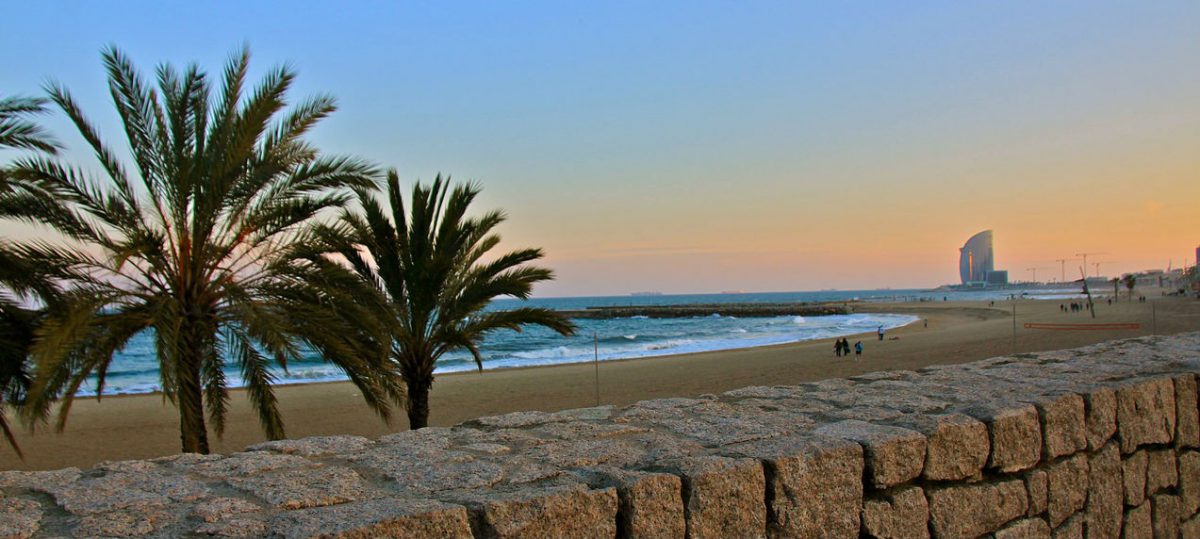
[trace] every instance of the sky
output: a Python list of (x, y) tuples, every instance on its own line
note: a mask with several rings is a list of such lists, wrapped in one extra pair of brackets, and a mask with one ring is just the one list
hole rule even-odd
[[(300, 72), (293, 99), (325, 93), (335, 96), (341, 109), (312, 132), (311, 141), (327, 153), (357, 155), (396, 169), (406, 183), (446, 174), (484, 186), (478, 209), (506, 209), (502, 248), (542, 247), (558, 278), (535, 289), (538, 296), (608, 295), (644, 291), (680, 293), (929, 287), (957, 282), (958, 248), (978, 230), (994, 229), (996, 265), (1014, 280), (1060, 278), (1062, 259), (1089, 252), (1087, 272), (1105, 275), (1194, 263), (1200, 229), (1200, 1), (1150, 2), (592, 2), (23, 2), (8, 6), (0, 38), (0, 94), (37, 95), (51, 79), (68, 87), (111, 141), (120, 133), (100, 62), (100, 49), (111, 44), (127, 52), (148, 77), (156, 65), (198, 63), (216, 77), (230, 54), (247, 44), (252, 52), (252, 79), (284, 62)], [(87, 161), (81, 142), (60, 115), (43, 121), (70, 149), (68, 159)], [(0, 223), (0, 235), (29, 234)]]

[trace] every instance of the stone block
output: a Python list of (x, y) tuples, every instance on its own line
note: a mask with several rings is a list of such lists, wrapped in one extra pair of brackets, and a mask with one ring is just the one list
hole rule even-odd
[(1070, 393), (1062, 395), (1055, 399), (1036, 403), (1040, 416), (1043, 432), (1043, 457), (1047, 460), (1073, 454), (1087, 448), (1086, 418), (1084, 400), (1079, 394)]
[(920, 432), (926, 436), (927, 442), (926, 458), (922, 477), (929, 480), (940, 481), (952, 481), (977, 476), (987, 462), (990, 451), (990, 444), (987, 426), (975, 419), (963, 414), (945, 414), (916, 416), (901, 422), (903, 426)]
[(1083, 395), (1085, 404), (1086, 434), (1089, 451), (1094, 451), (1104, 446), (1116, 432), (1117, 426), (1117, 404), (1116, 391), (1110, 388), (1097, 388)]
[(927, 490), (930, 513), (930, 523), (933, 534), (938, 538), (974, 538), (997, 530), (1005, 524), (1025, 514), (1028, 508), (1028, 502), (1025, 485), (1022, 481), (1014, 479), (992, 483), (960, 484)]
[(1124, 491), (1124, 504), (1130, 506), (1140, 506), (1145, 501), (1147, 476), (1148, 457), (1145, 450), (1140, 450), (1124, 457), (1122, 461), (1122, 476)]
[(470, 511), (474, 536), (499, 539), (514, 538), (546, 539), (551, 538), (613, 538), (616, 534), (618, 499), (615, 488), (591, 489), (577, 484), (546, 487), (530, 487), (514, 491), (484, 490), (462, 496), (449, 496), (454, 501), (466, 504)]
[(135, 510), (125, 509), (98, 513), (88, 514), (79, 519), (78, 524), (73, 531), (73, 535), (80, 538), (103, 537), (133, 537), (150, 535), (156, 532), (162, 535), (165, 528), (176, 521), (176, 516), (160, 508), (143, 508)]
[(1009, 405), (990, 404), (968, 408), (965, 413), (985, 423), (989, 430), (991, 449), (986, 467), (1008, 473), (1027, 469), (1036, 465), (1042, 457), (1042, 430), (1037, 409), (1032, 405)]
[[(864, 471), (863, 449), (859, 444), (846, 440), (818, 436), (779, 438), (737, 445), (729, 447), (736, 454), (762, 460), (766, 471), (766, 498), (771, 520), (768, 525), (773, 536), (800, 537), (822, 534), (829, 537), (857, 537), (860, 530)], [(693, 536), (689, 526), (689, 537)]]
[(1180, 527), (1180, 539), (1200, 539), (1200, 515), (1195, 515), (1183, 522)]
[(1177, 447), (1186, 448), (1195, 448), (1200, 447), (1200, 409), (1198, 409), (1198, 393), (1196, 376), (1190, 373), (1177, 376), (1173, 379), (1175, 390), (1176, 414), (1176, 422), (1175, 443)]
[(1180, 509), (1180, 501), (1178, 496), (1167, 494), (1158, 494), (1151, 498), (1153, 536), (1157, 538), (1164, 538), (1173, 539), (1178, 537), (1181, 520)]
[(1179, 492), (1181, 499), (1181, 515), (1191, 515), (1200, 510), (1200, 453), (1192, 451), (1184, 451), (1178, 456), (1179, 482)]
[(287, 539), (295, 539), (315, 537), (336, 537), (340, 539), (365, 539), (378, 537), (429, 538), (452, 538), (469, 539), (473, 537), (466, 509), (462, 506), (430, 500), (389, 498), (364, 501), (325, 507), (284, 512), (272, 519), (270, 527), (277, 535)]
[(222, 497), (216, 497), (208, 499), (196, 504), (189, 513), (191, 517), (208, 523), (219, 522), (236, 515), (260, 512), (263, 508), (256, 504), (242, 498)]
[(929, 535), (928, 527), (929, 509), (923, 490), (916, 486), (908, 486), (885, 492), (878, 496), (864, 501), (862, 512), (862, 532), (868, 537), (882, 539), (927, 539)]
[(1123, 518), (1122, 539), (1153, 539), (1153, 530), (1151, 508), (1152, 503), (1148, 500), (1143, 503), (1135, 507), (1127, 509)]
[(1084, 539), (1084, 522), (1085, 518), (1083, 513), (1076, 513), (1052, 531), (1052, 539)]
[(584, 474), (593, 486), (616, 488), (619, 500), (618, 525), (622, 537), (636, 538), (684, 538), (686, 530), (681, 479), (674, 474), (630, 471), (611, 468), (605, 468)]
[(994, 539), (1051, 539), (1051, 530), (1046, 521), (1040, 518), (1027, 518), (1015, 521), (996, 531), (993, 535)]
[(1074, 513), (1084, 508), (1088, 495), (1088, 460), (1086, 454), (1078, 454), (1047, 466), (1048, 501), (1047, 512), (1048, 523), (1055, 529)]
[(1089, 456), (1088, 491), (1084, 521), (1088, 539), (1117, 539), (1120, 535), (1123, 506), (1123, 486), (1121, 476), (1121, 463), (1118, 445), (1114, 442), (1106, 445), (1099, 451)]
[(726, 537), (731, 536), (766, 537), (767, 512), (764, 500), (766, 487), (763, 465), (756, 459), (709, 456), (685, 458), (672, 467), (682, 480), (683, 500), (688, 538), (698, 539)]
[(1139, 382), (1119, 389), (1117, 393), (1118, 401), (1118, 436), (1123, 454), (1133, 453), (1140, 445), (1170, 443), (1175, 430), (1175, 396), (1174, 385), (1168, 377)]
[(1028, 516), (1035, 516), (1045, 512), (1048, 505), (1048, 483), (1047, 474), (1044, 470), (1037, 469), (1028, 471), (1024, 475), (1024, 480), (1026, 487), (1028, 499)]
[(1174, 487), (1178, 482), (1178, 472), (1175, 451), (1169, 449), (1147, 450), (1147, 461), (1146, 492), (1149, 496), (1167, 488)]
[(176, 501), (193, 501), (207, 496), (210, 490), (203, 484), (180, 475), (145, 472), (115, 472), (88, 476), (74, 482), (48, 488), (56, 502), (65, 510), (76, 515), (89, 515), (121, 510), (139, 512), (167, 506)]
[(32, 537), (39, 530), (43, 514), (40, 504), (34, 501), (14, 498), (0, 498), (0, 538), (26, 539)]
[(242, 478), (231, 478), (226, 481), (236, 488), (254, 495), (281, 509), (297, 509), (319, 507), (361, 500), (371, 496), (371, 490), (358, 474), (348, 468), (330, 467), (288, 469)]
[(863, 448), (867, 478), (872, 487), (880, 490), (904, 483), (919, 476), (924, 466), (926, 450), (926, 439), (921, 433), (912, 430), (894, 426), (878, 425), (856, 420), (847, 420), (824, 426), (813, 432), (817, 434), (849, 440), (860, 444)]

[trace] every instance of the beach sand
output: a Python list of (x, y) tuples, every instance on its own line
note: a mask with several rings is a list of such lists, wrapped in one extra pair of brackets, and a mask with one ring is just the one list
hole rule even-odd
[[(599, 363), (598, 387), (595, 367), (592, 363), (440, 375), (434, 384), (431, 401), (431, 425), (448, 426), (476, 417), (525, 410), (552, 411), (605, 404), (624, 405), (646, 399), (714, 393), (752, 385), (782, 385), (891, 369), (915, 369), (930, 365), (959, 363), (1014, 353), (1070, 348), (1112, 339), (1200, 330), (1200, 300), (1158, 297), (1158, 291), (1138, 292), (1156, 296), (1146, 303), (1098, 304), (1096, 320), (1084, 313), (1064, 314), (1059, 309), (1060, 301), (1026, 300), (989, 302), (952, 302), (856, 304), (856, 311), (912, 314), (928, 320), (887, 332), (888, 339), (880, 343), (874, 333), (850, 337), (850, 343), (862, 340), (865, 350), (861, 360), (834, 357), (832, 339), (766, 347)], [(87, 467), (102, 461), (150, 458), (179, 452), (178, 412), (159, 395), (135, 395), (76, 400), (64, 433), (55, 433), (52, 426), (40, 426), (35, 434), (22, 430), (17, 437), (27, 457), (20, 461), (7, 446), (0, 446), (0, 469), (54, 469), (70, 466)], [(370, 412), (349, 382), (278, 386), (276, 392), (289, 437), (342, 434), (376, 437), (408, 427), (401, 409), (388, 425)], [(265, 439), (243, 393), (235, 390), (223, 440), (211, 439), (214, 451), (228, 454)], [(1130, 322), (1142, 325), (1138, 330), (1090, 331), (1055, 331), (1024, 329), (1027, 322), (1073, 323)], [(1017, 314), (1014, 341), (1013, 305)]]

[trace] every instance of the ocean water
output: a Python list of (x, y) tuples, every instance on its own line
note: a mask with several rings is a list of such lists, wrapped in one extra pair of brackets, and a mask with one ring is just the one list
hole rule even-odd
[[(798, 316), (748, 317), (713, 316), (662, 319), (635, 317), (604, 320), (577, 319), (578, 333), (568, 338), (539, 327), (526, 328), (523, 332), (501, 331), (487, 337), (481, 345), (485, 369), (536, 366), (604, 360), (626, 359), (760, 346), (821, 339), (899, 327), (919, 320), (914, 316), (894, 314), (860, 314), (802, 317)], [(937, 301), (948, 295), (954, 300), (1002, 300), (1015, 291), (977, 291), (949, 293), (923, 290), (876, 290), (724, 294), (542, 298), (522, 302), (511, 299), (498, 300), (489, 308), (502, 310), (522, 306), (536, 306), (562, 310), (579, 310), (594, 306), (673, 305), (733, 303), (773, 303), (807, 301)], [(116, 356), (107, 374), (105, 393), (147, 393), (161, 389), (153, 336), (147, 331), (134, 337)], [(299, 361), (290, 362), (287, 370), (272, 368), (278, 384), (345, 380), (344, 373), (312, 352)], [(435, 371), (441, 373), (474, 370), (478, 367), (467, 352), (461, 351), (441, 357)], [(237, 365), (229, 365), (226, 370), (230, 386), (241, 386)], [(1040, 295), (1070, 294), (1073, 290), (1037, 290)], [(82, 394), (94, 393), (94, 382), (80, 390)]]

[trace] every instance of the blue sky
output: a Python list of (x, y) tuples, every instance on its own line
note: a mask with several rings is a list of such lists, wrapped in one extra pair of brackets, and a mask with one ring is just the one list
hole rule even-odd
[[(484, 183), (483, 205), (505, 207), (512, 217), (505, 230), (510, 246), (541, 245), (560, 278), (538, 294), (573, 295), (655, 289), (670, 292), (928, 286), (955, 280), (957, 247), (978, 229), (995, 228), (998, 263), (1020, 278), (1025, 267), (1051, 267), (1055, 258), (1081, 251), (1111, 251), (1105, 273), (1179, 264), (1195, 247), (1200, 220), (1187, 202), (1200, 196), (1200, 2), (1010, 2), (830, 3), (766, 2), (276, 3), (42, 2), (11, 5), (0, 41), (0, 93), (35, 95), (49, 78), (67, 85), (111, 139), (117, 134), (99, 60), (100, 48), (113, 43), (130, 54), (147, 73), (159, 62), (199, 62), (215, 76), (228, 55), (246, 42), (253, 52), (255, 73), (285, 61), (300, 72), (295, 98), (324, 91), (337, 97), (342, 109), (315, 131), (312, 139), (325, 151), (356, 154), (398, 169), (405, 179), (430, 179), (439, 171)], [(69, 144), (78, 146), (58, 117), (45, 122)]]

